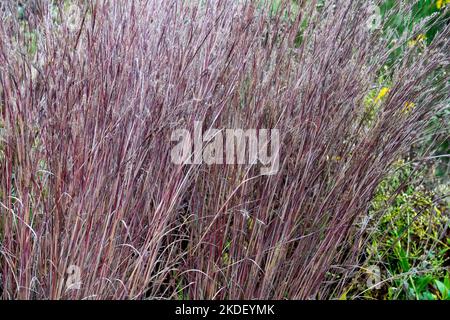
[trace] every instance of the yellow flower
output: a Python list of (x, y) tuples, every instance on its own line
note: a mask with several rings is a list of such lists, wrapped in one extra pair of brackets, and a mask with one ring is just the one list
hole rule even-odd
[(326, 161), (331, 161), (338, 162), (342, 160), (342, 157), (338, 155), (332, 156), (331, 157), (327, 155), (326, 159), (328, 160)]
[(415, 107), (415, 103), (411, 102), (406, 102), (402, 110), (402, 113), (407, 114), (411, 112)]
[(419, 41), (425, 41), (427, 38), (425, 34), (420, 34), (418, 35), (416, 40)]
[(408, 41), (408, 45), (409, 47), (413, 47), (417, 45), (418, 43), (423, 44), (426, 40), (427, 38), (425, 34), (419, 34), (415, 39)]
[(379, 102), (389, 93), (390, 89), (387, 87), (383, 87), (380, 91), (378, 95), (377, 96), (374, 101), (375, 101), (375, 103)]
[(410, 47), (414, 47), (416, 45), (417, 41), (413, 40), (409, 40), (411, 41), (408, 41), (408, 46)]
[(438, 9), (440, 9), (444, 7), (448, 4), (450, 4), (450, 0), (437, 0), (436, 3), (437, 10)]

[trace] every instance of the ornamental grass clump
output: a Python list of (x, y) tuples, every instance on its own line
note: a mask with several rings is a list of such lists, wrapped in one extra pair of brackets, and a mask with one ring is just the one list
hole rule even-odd
[[(38, 0), (28, 2), (25, 17), (18, 16), (14, 0), (2, 7), (0, 25), (0, 293), (3, 299), (325, 299), (340, 280), (328, 276), (344, 272), (358, 263), (364, 237), (358, 223), (365, 216), (377, 186), (384, 179), (390, 167), (420, 137), (431, 116), (449, 106), (449, 26), (446, 19), (431, 19), (410, 27), (396, 37), (384, 22), (409, 12), (414, 4), (406, 0), (378, 18), (364, 0), (281, 2), (276, 7), (267, 1), (90, 0), (62, 2)], [(195, 122), (203, 122), (203, 129), (278, 129), (280, 134), (279, 169), (271, 175), (261, 175), (259, 165), (176, 165), (171, 158), (171, 133), (178, 129), (192, 129)], [(441, 31), (425, 45), (407, 45), (434, 24), (442, 24)], [(375, 98), (383, 87), (389, 88), (380, 99), (368, 99), (372, 91)]]

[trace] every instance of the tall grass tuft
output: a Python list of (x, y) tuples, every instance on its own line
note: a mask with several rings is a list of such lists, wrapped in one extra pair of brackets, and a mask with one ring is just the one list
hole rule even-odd
[[(388, 12), (377, 29), (367, 27), (372, 14), (365, 0), (279, 2), (278, 7), (264, 1), (95, 0), (59, 2), (40, 0), (27, 2), (26, 17), (19, 17), (15, 0), (2, 5), (0, 29), (0, 292), (3, 299), (326, 299), (340, 281), (329, 278), (357, 264), (365, 237), (359, 226), (367, 212), (372, 195), (390, 167), (422, 134), (430, 117), (447, 107), (449, 95), (449, 21), (436, 19), (412, 26), (398, 37), (391, 34), (383, 22), (409, 12), (414, 4), (406, 0)], [(262, 176), (257, 165), (174, 165), (170, 159), (172, 130), (193, 127), (195, 121), (202, 121), (205, 128), (277, 128), (281, 135), (280, 167), (276, 175)], [(415, 40), (436, 22), (442, 24), (441, 32), (425, 46)], [(76, 269), (81, 283), (71, 281)], [(400, 59), (391, 59), (400, 50)]]

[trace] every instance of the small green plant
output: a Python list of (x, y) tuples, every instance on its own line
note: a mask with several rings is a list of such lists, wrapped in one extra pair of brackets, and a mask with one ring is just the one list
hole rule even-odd
[(412, 177), (420, 178), (420, 174), (413, 171), (412, 165), (403, 161), (398, 161), (394, 166), (393, 172), (379, 186), (373, 201), (369, 215), (375, 220), (377, 216), (381, 216), (372, 233), (366, 251), (367, 258), (361, 270), (365, 270), (374, 265), (379, 266), (382, 271), (381, 286), (377, 288), (367, 288), (362, 280), (362, 275), (350, 287), (346, 292), (347, 297), (351, 294), (368, 299), (408, 299), (427, 300), (448, 299), (450, 239), (445, 235), (449, 222), (447, 203), (441, 201), (441, 197), (433, 191), (425, 189), (422, 184), (416, 185), (406, 180)]

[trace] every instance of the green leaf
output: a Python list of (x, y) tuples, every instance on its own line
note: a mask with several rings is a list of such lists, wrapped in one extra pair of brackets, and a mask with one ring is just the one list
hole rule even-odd
[(438, 280), (435, 280), (435, 284), (439, 291), (442, 299), (444, 300), (448, 299), (449, 294), (449, 290), (444, 283)]
[(417, 291), (420, 292), (424, 291), (428, 286), (428, 285), (432, 283), (433, 279), (432, 275), (426, 275), (420, 277), (415, 280), (415, 286)]
[(406, 252), (400, 245), (396, 248), (398, 248), (398, 256), (401, 268), (402, 268), (403, 272), (408, 272), (410, 269), (410, 265), (408, 261), (408, 257)]
[(444, 283), (447, 289), (450, 290), (450, 273), (447, 273), (446, 277), (444, 279)]
[(421, 297), (421, 300), (437, 300), (437, 299), (436, 295), (433, 294), (427, 291), (423, 293)]
[(344, 292), (339, 298), (339, 300), (347, 300), (347, 292)]

